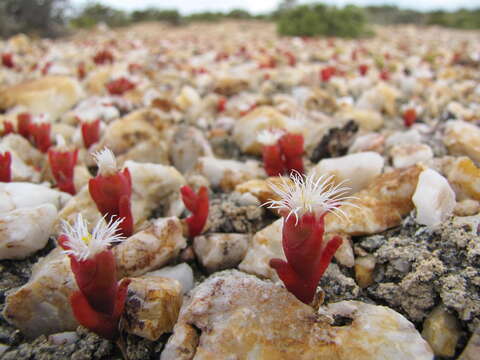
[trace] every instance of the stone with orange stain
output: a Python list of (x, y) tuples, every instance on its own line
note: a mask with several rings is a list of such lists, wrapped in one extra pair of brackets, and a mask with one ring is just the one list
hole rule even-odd
[(183, 230), (181, 221), (174, 216), (169, 218), (160, 218), (153, 221), (151, 225), (144, 230), (138, 232), (117, 246), (113, 250), (117, 260), (117, 268), (119, 279), (128, 276), (138, 276), (157, 269), (165, 265), (172, 260), (179, 254), (180, 250), (186, 247), (186, 240), (183, 235)]
[(450, 183), (454, 188), (457, 194), (462, 198), (468, 198), (479, 201), (480, 199), (480, 167), (479, 169), (469, 157), (461, 157), (454, 162), (447, 176)]
[(180, 284), (177, 280), (154, 276), (143, 276), (138, 278), (132, 278), (128, 290), (128, 295), (125, 305), (125, 310), (122, 316), (124, 329), (128, 333), (133, 334), (148, 339), (155, 342), (162, 334), (171, 332), (177, 320), (183, 297), (182, 288)]
[[(261, 205), (271, 200), (279, 200), (280, 198), (277, 193), (274, 192), (269, 184), (272, 184), (278, 187), (282, 188), (284, 185), (282, 179), (279, 177), (270, 177), (267, 179), (256, 179), (250, 180), (240, 184), (235, 187), (235, 191), (241, 193), (249, 193), (256, 197), (260, 201)], [(284, 178), (287, 184), (293, 185), (292, 180), (288, 178)]]
[[(434, 357), (431, 350), (412, 324), (401, 315), (386, 307), (371, 305), (355, 301), (345, 301), (330, 305), (318, 313), (311, 307), (302, 303), (282, 287), (277, 285), (237, 271), (228, 271), (212, 276), (192, 291), (190, 298), (182, 307), (178, 321), (174, 329), (174, 334), (169, 340), (160, 358), (162, 360), (181, 360), (194, 359), (198, 360), (217, 359), (306, 360), (312, 359), (335, 360), (358, 359), (356, 360), (405, 359), (429, 360)], [(336, 315), (352, 319), (351, 324), (337, 327), (331, 322)]]
[(326, 216), (325, 221), (327, 232), (334, 232), (345, 233), (354, 236), (371, 234), (375, 234), (400, 224), (403, 217), (407, 215), (414, 207), (411, 199), (416, 187), (419, 175), (422, 170), (418, 165), (404, 169), (398, 169), (388, 173), (383, 174), (372, 180), (369, 186), (363, 190), (355, 194), (356, 199), (350, 201), (354, 206), (345, 205), (342, 209), (346, 216), (339, 217), (331, 213)]
[(480, 161), (480, 128), (476, 125), (459, 120), (453, 120), (447, 122), (445, 126), (445, 133), (443, 139), (443, 141), (452, 155), (465, 155), (469, 157), (478, 164)]

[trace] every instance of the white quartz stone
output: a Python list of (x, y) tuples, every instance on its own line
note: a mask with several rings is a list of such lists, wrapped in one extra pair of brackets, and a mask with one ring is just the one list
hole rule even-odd
[(430, 146), (423, 144), (404, 144), (402, 145), (396, 145), (390, 150), (390, 154), (392, 157), (393, 166), (396, 168), (402, 168), (411, 166), (421, 162), (425, 162), (433, 158), (434, 154)]
[(26, 207), (32, 207), (48, 203), (54, 205), (57, 209), (61, 209), (67, 201), (71, 199), (72, 196), (66, 193), (48, 188), (42, 185), (22, 182), (13, 182), (9, 183), (0, 183), (0, 213)]
[(384, 165), (384, 160), (382, 156), (375, 152), (361, 152), (340, 157), (321, 160), (311, 171), (310, 173), (315, 172), (316, 176), (327, 175), (334, 175), (335, 184), (345, 180), (345, 186), (351, 187), (351, 194), (359, 191), (366, 187), (373, 179), (381, 173)]
[(31, 208), (21, 208), (5, 213), (0, 214), (0, 260), (7, 259), (22, 259), (41, 249), (45, 246), (52, 231), (53, 225), (57, 217), (57, 210), (55, 206), (51, 204), (45, 204)]
[(194, 277), (192, 268), (186, 263), (182, 263), (174, 266), (167, 266), (155, 271), (150, 272), (145, 275), (148, 276), (155, 276), (168, 278), (176, 280), (182, 285), (182, 290), (184, 294), (188, 292), (193, 288), (194, 282)]
[(456, 204), (455, 198), (455, 194), (448, 182), (444, 177), (434, 170), (430, 169), (426, 169), (420, 174), (417, 186), (414, 194), (412, 198), (414, 204), (417, 210), (417, 216), (416, 221), (420, 224), (430, 226), (434, 226), (439, 224), (446, 219), (452, 214)]

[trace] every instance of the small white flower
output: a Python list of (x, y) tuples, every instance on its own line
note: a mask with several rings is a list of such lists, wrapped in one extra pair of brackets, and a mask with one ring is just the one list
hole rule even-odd
[(73, 255), (78, 261), (82, 261), (91, 258), (109, 248), (112, 243), (121, 241), (125, 238), (117, 233), (118, 227), (123, 220), (123, 218), (119, 218), (106, 224), (103, 218), (98, 221), (90, 235), (86, 222), (83, 218), (81, 214), (78, 214), (73, 227), (66, 221), (62, 221), (62, 234), (66, 235), (69, 239), (65, 244), (71, 249), (67, 250), (64, 250), (64, 253)]
[(287, 219), (294, 214), (297, 224), (300, 217), (307, 213), (314, 213), (319, 216), (327, 212), (331, 212), (338, 216), (342, 214), (345, 218), (347, 216), (339, 206), (346, 205), (357, 206), (349, 202), (356, 197), (347, 196), (351, 188), (344, 186), (344, 182), (335, 185), (333, 181), (334, 176), (321, 176), (317, 178), (314, 172), (308, 177), (296, 172), (292, 172), (290, 177), (294, 184), (287, 182), (286, 177), (281, 177), (282, 185), (279, 187), (270, 182), (269, 185), (274, 192), (280, 197), (280, 200), (271, 200), (264, 204), (270, 208), (282, 210), (288, 210), (288, 214)]
[(110, 175), (117, 172), (117, 164), (115, 156), (111, 150), (105, 147), (104, 149), (92, 154), (95, 160), (99, 169), (99, 175)]
[(264, 129), (257, 134), (257, 141), (263, 145), (268, 146), (275, 145), (278, 141), (285, 133), (283, 130), (279, 129)]

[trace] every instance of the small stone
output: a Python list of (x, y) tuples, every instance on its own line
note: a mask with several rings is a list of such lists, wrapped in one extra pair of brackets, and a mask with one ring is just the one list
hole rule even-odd
[(6, 297), (3, 315), (6, 320), (21, 330), (24, 335), (32, 339), (44, 334), (52, 334), (65, 331), (74, 331), (78, 324), (73, 315), (69, 300), (70, 295), (77, 289), (76, 283), (70, 268), (70, 260), (58, 247), (32, 267), (32, 276), (26, 284), (10, 293)]
[(347, 152), (353, 140), (353, 138), (358, 131), (358, 125), (353, 120), (349, 120), (343, 127), (337, 127), (330, 129), (326, 135), (324, 135), (321, 141), (314, 149), (310, 158), (312, 162), (316, 163), (325, 158), (337, 157), (344, 156)]
[(167, 266), (157, 270), (147, 273), (146, 276), (154, 276), (168, 278), (176, 280), (181, 284), (183, 293), (187, 293), (193, 288), (194, 282), (194, 276), (192, 268), (186, 263), (182, 263), (174, 266)]
[(209, 157), (213, 156), (213, 152), (209, 143), (205, 138), (202, 132), (196, 128), (192, 127), (180, 126), (173, 136), (172, 142), (170, 145), (170, 157), (175, 168), (179, 170), (183, 175), (194, 168), (197, 162), (198, 158), (205, 156)]
[(396, 168), (403, 168), (411, 166), (421, 162), (425, 162), (433, 158), (433, 152), (429, 145), (422, 144), (405, 144), (393, 146), (390, 151), (390, 155), (392, 158), (393, 166)]
[(338, 114), (339, 118), (347, 120), (352, 120), (356, 122), (361, 130), (370, 131), (374, 131), (381, 128), (384, 124), (384, 120), (382, 116), (378, 111), (367, 109), (354, 108), (350, 108), (342, 111)]
[(78, 102), (83, 93), (80, 83), (74, 77), (60, 76), (45, 76), (40, 78), (21, 83), (10, 87), (3, 88), (0, 92), (0, 110), (6, 110), (15, 106), (23, 106), (33, 113), (38, 114), (44, 113), (49, 115), (54, 120), (63, 114)]
[(197, 91), (193, 88), (189, 86), (184, 86), (181, 90), (179, 95), (178, 96), (175, 100), (175, 101), (182, 110), (185, 110), (200, 103), (201, 99)]
[(451, 188), (447, 180), (437, 172), (431, 169), (426, 169), (420, 174), (417, 187), (411, 201), (413, 201), (417, 210), (417, 214), (416, 221), (420, 224), (430, 226), (434, 226), (439, 224), (446, 219), (452, 214), (455, 207), (455, 193)]
[(480, 201), (480, 170), (470, 158), (466, 157), (460, 157), (454, 161), (449, 170), (447, 175), (449, 182), (453, 187), (458, 197), (462, 199), (467, 198)]
[(258, 179), (250, 180), (246, 182), (240, 184), (235, 187), (235, 191), (244, 194), (248, 193), (254, 196), (263, 204), (271, 200), (279, 200), (280, 198), (271, 188), (270, 183), (278, 187), (283, 186), (283, 181), (285, 181), (289, 184), (293, 184), (290, 178), (270, 177), (267, 179)]
[(239, 265), (239, 269), (248, 273), (254, 274), (263, 278), (268, 278), (274, 280), (279, 280), (278, 276), (275, 270), (268, 265), (271, 258), (279, 258), (286, 260), (282, 246), (282, 237), (283, 219), (279, 219), (255, 234), (252, 239), (251, 243), (243, 260)]
[(217, 271), (235, 267), (244, 259), (248, 247), (250, 236), (246, 234), (226, 234), (212, 233), (202, 236), (196, 237), (193, 246), (196, 255), (203, 267), (210, 273)]
[[(161, 356), (161, 360), (178, 360), (191, 359), (193, 352), (196, 359), (227, 359), (231, 358), (254, 359), (309, 359), (340, 360), (354, 359), (361, 360), (406, 359), (431, 360), (433, 355), (428, 345), (421, 337), (413, 325), (401, 315), (386, 307), (371, 305), (355, 301), (344, 301), (330, 305), (321, 312), (328, 316), (317, 314), (313, 308), (302, 303), (282, 287), (236, 271), (227, 271), (212, 276), (192, 291), (191, 296), (182, 307), (173, 335), (169, 340)], [(349, 319), (349, 324), (337, 326), (331, 323), (331, 318), (345, 317)]]
[(128, 288), (128, 293), (125, 305), (125, 309), (122, 317), (124, 328), (127, 333), (133, 334), (150, 340), (155, 341), (163, 334), (172, 331), (173, 327), (177, 320), (183, 297), (182, 288), (179, 282), (173, 279), (165, 278), (154, 276), (144, 276), (137, 278), (132, 278)]
[(57, 217), (57, 210), (55, 206), (49, 203), (31, 208), (22, 208), (11, 211), (7, 213), (0, 214), (0, 260), (9, 259), (22, 259), (45, 247), (52, 232), (52, 229)]
[(48, 337), (49, 342), (55, 345), (67, 345), (75, 343), (79, 338), (77, 333), (73, 331), (69, 331), (71, 332), (65, 332), (53, 334)]
[(445, 132), (443, 140), (451, 155), (465, 155), (469, 157), (477, 163), (480, 163), (480, 128), (476, 125), (459, 120), (455, 120), (453, 121), (448, 121), (445, 127)]
[(436, 356), (447, 357), (454, 357), (457, 343), (461, 335), (461, 331), (459, 323), (455, 316), (447, 312), (443, 306), (437, 306), (424, 321), (422, 335), (427, 341), (432, 348)]
[(325, 237), (326, 244), (332, 237), (339, 235), (342, 239), (342, 243), (335, 253), (334, 258), (342, 265), (348, 267), (353, 267), (355, 262), (354, 254), (351, 242), (350, 236), (342, 234), (327, 234)]
[(373, 283), (374, 279), (374, 272), (376, 261), (374, 255), (368, 255), (363, 257), (357, 257), (355, 260), (355, 278), (357, 283), (361, 288), (365, 288), (369, 286)]
[(384, 149), (385, 137), (378, 133), (367, 133), (367, 134), (359, 136), (355, 139), (350, 147), (348, 152), (351, 153), (364, 152), (373, 151), (378, 153), (382, 153)]
[(471, 216), (479, 213), (480, 211), (480, 202), (475, 200), (467, 199), (457, 202), (453, 212), (455, 214), (454, 215), (463, 217), (466, 216)]
[(476, 360), (478, 357), (479, 352), (480, 354), (480, 326), (477, 326), (477, 328), (474, 333), (473, 333), (464, 350), (458, 359), (459, 360)]
[(396, 132), (389, 136), (386, 140), (386, 144), (387, 148), (393, 147), (393, 146), (397, 145), (416, 144), (420, 144), (422, 141), (422, 135), (415, 129), (411, 129), (407, 131), (400, 131)]
[(136, 233), (118, 245), (113, 250), (117, 260), (117, 270), (119, 278), (137, 276), (144, 274), (150, 271), (158, 269), (171, 261), (177, 257), (181, 249), (186, 248), (186, 240), (183, 235), (183, 230), (181, 222), (178, 218), (174, 217), (168, 218), (160, 218), (153, 221), (149, 227)]
[(250, 160), (243, 162), (234, 160), (220, 159), (212, 157), (200, 157), (197, 162), (196, 171), (207, 178), (213, 187), (219, 187), (225, 191), (232, 191), (237, 185), (249, 180), (259, 178), (265, 177), (265, 174), (258, 161)]
[(345, 186), (351, 188), (351, 193), (355, 193), (361, 190), (371, 183), (371, 181), (381, 173), (384, 165), (384, 160), (382, 156), (375, 152), (365, 152), (347, 155), (342, 157), (321, 160), (317, 165), (310, 170), (310, 174), (314, 173), (318, 176), (327, 176), (334, 175), (333, 181), (337, 184), (343, 181)]
[[(40, 185), (22, 182), (13, 182), (11, 183), (0, 183), (0, 213), (11, 211), (16, 209), (34, 207), (48, 203), (54, 205), (59, 210), (73, 197), (69, 194)], [(35, 193), (35, 197), (31, 195)]]
[(326, 215), (325, 220), (325, 224), (327, 233), (343, 233), (354, 236), (359, 235), (369, 235), (379, 233), (389, 228), (400, 225), (402, 218), (408, 214), (413, 208), (412, 198), (421, 170), (417, 165), (406, 169), (398, 169), (388, 173), (383, 174), (372, 180), (368, 187), (355, 194), (355, 199), (350, 201), (354, 206), (344, 205), (342, 209), (346, 215), (341, 218), (331, 213)]

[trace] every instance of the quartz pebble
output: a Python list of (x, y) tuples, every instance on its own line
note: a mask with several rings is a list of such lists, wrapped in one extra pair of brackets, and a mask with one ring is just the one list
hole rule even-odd
[(248, 180), (265, 177), (265, 173), (258, 162), (253, 160), (249, 160), (245, 162), (236, 161), (236, 160), (219, 159), (212, 157), (200, 157), (197, 162), (196, 171), (207, 178), (212, 186), (221, 188), (225, 191), (230, 191), (234, 189), (236, 185), (240, 184)]
[(436, 356), (447, 357), (454, 357), (457, 343), (461, 335), (461, 332), (459, 323), (455, 316), (449, 313), (441, 306), (437, 306), (424, 321), (422, 335), (432, 348), (432, 349)]
[(154, 341), (158, 339), (164, 333), (171, 332), (177, 319), (182, 302), (182, 287), (179, 282), (173, 279), (154, 276), (144, 276), (137, 278), (132, 278), (128, 288), (128, 294), (125, 304), (125, 309), (121, 319), (126, 332), (132, 334)]
[[(59, 211), (72, 197), (71, 195), (57, 190), (51, 189), (46, 186), (23, 182), (13, 182), (11, 183), (0, 183), (0, 213), (22, 208), (26, 208), (33, 207), (45, 204), (53, 204)], [(35, 197), (31, 195), (35, 193)]]
[[(182, 307), (173, 335), (169, 340), (161, 355), (161, 360), (176, 360), (191, 359), (193, 353), (195, 359), (229, 358), (294, 359), (312, 359), (339, 360), (356, 359), (360, 360), (391, 359), (433, 359), (433, 355), (428, 345), (421, 337), (413, 325), (401, 315), (386, 307), (371, 305), (355, 301), (346, 301), (329, 305), (321, 314), (316, 314), (312, 308), (300, 302), (282, 287), (236, 271), (218, 273), (209, 278), (192, 291), (191, 296)], [(331, 319), (339, 316), (351, 319), (351, 324), (340, 326), (331, 325)]]
[(65, 332), (53, 334), (48, 337), (50, 343), (57, 345), (67, 345), (75, 343), (78, 339), (79, 338), (77, 333), (73, 331), (68, 331), (70, 332)]
[(356, 193), (364, 188), (377, 176), (381, 173), (384, 165), (384, 160), (382, 156), (375, 152), (363, 152), (335, 158), (321, 160), (309, 173), (313, 173), (317, 176), (326, 176), (333, 175), (334, 177), (333, 181), (336, 183), (344, 182), (345, 186), (351, 188), (351, 193)]
[(411, 166), (421, 162), (425, 162), (433, 158), (433, 152), (431, 148), (427, 145), (423, 144), (404, 144), (394, 146), (390, 151), (390, 155), (392, 158), (393, 166), (396, 168), (403, 168)]
[(201, 131), (193, 127), (179, 127), (173, 137), (172, 142), (170, 145), (170, 157), (175, 168), (184, 174), (193, 169), (195, 166), (199, 157), (205, 156), (210, 157), (214, 155), (208, 142)]
[(478, 164), (480, 161), (480, 129), (478, 126), (459, 120), (450, 120), (445, 126), (445, 132), (443, 141), (452, 155), (465, 155), (469, 157)]
[(203, 236), (196, 237), (193, 246), (195, 253), (201, 264), (209, 273), (235, 267), (242, 261), (245, 256), (248, 247), (250, 235), (230, 233), (232, 234), (211, 233)]
[(451, 188), (447, 180), (437, 172), (431, 169), (426, 169), (420, 174), (417, 187), (412, 198), (413, 201), (417, 210), (417, 214), (416, 221), (420, 224), (430, 226), (434, 226), (439, 224), (451, 215), (456, 204), (455, 199), (455, 193)]
[(77, 288), (73, 275), (70, 269), (70, 260), (58, 247), (32, 267), (32, 277), (25, 285), (9, 293), (6, 297), (3, 315), (5, 319), (19, 329), (27, 338), (35, 338), (43, 334), (52, 334), (65, 331), (75, 330), (78, 324), (73, 315), (69, 301), (69, 297)]
[(447, 175), (449, 183), (452, 185), (459, 199), (468, 199), (480, 200), (480, 170), (469, 157), (461, 157), (456, 159), (450, 168)]
[(375, 257), (371, 255), (359, 257), (355, 258), (355, 278), (357, 283), (361, 288), (365, 288), (371, 285), (374, 281), (374, 276), (373, 278), (374, 273), (375, 265), (376, 264)]
[(180, 250), (186, 247), (186, 240), (183, 235), (183, 228), (180, 220), (174, 216), (169, 218), (161, 218), (154, 220), (150, 226), (143, 230), (136, 233), (124, 241), (113, 249), (115, 255), (117, 259), (117, 271), (120, 278), (127, 276), (138, 276), (150, 271), (158, 269), (174, 259), (179, 254)]
[(45, 247), (47, 243), (57, 216), (57, 210), (55, 206), (49, 203), (35, 207), (18, 209), (5, 213), (0, 213), (0, 259), (22, 259)]
[(153, 271), (146, 274), (146, 276), (154, 276), (168, 278), (176, 280), (181, 284), (183, 293), (187, 293), (193, 288), (194, 282), (194, 276), (192, 268), (186, 263), (182, 263), (174, 266), (166, 266), (158, 270)]
[(477, 328), (471, 337), (467, 344), (467, 345), (462, 353), (458, 359), (459, 360), (476, 360), (478, 357), (479, 352), (480, 354), (480, 326), (477, 326)]
[(389, 228), (400, 225), (402, 218), (408, 214), (413, 208), (412, 197), (416, 187), (421, 168), (415, 166), (404, 169), (399, 169), (380, 175), (371, 181), (368, 187), (355, 194), (355, 199), (350, 201), (354, 206), (345, 205), (342, 208), (346, 215), (345, 217), (339, 217), (331, 213), (326, 215), (325, 219), (326, 233), (344, 233), (350, 235), (358, 235), (375, 234), (383, 231)]

